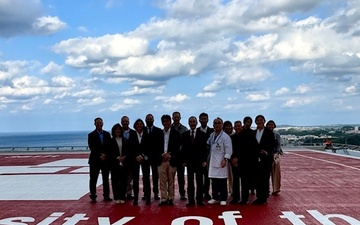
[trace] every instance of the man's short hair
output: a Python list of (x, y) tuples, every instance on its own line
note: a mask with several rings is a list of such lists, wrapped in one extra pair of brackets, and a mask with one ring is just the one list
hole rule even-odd
[(204, 112), (202, 112), (201, 114), (200, 112), (199, 119), (204, 116), (208, 118), (208, 114)]
[(171, 116), (166, 114), (164, 115), (162, 115), (161, 119), (162, 123), (164, 120), (168, 120), (171, 121)]

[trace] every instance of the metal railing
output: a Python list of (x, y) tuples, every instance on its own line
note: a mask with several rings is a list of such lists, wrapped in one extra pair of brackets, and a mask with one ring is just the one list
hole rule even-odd
[(337, 143), (333, 143), (332, 146), (325, 146), (324, 144), (318, 143), (314, 144), (304, 143), (297, 143), (297, 144), (289, 146), (290, 145), (284, 145), (288, 147), (293, 147), (300, 146), (314, 150), (323, 151), (330, 151), (334, 153), (338, 153), (346, 155), (354, 155), (359, 156), (360, 154), (360, 146), (358, 145), (353, 145)]
[(37, 146), (25, 147), (21, 146), (23, 147), (0, 147), (0, 152), (40, 152), (38, 151), (48, 152), (55, 151), (53, 152), (66, 151), (88, 151), (90, 147), (86, 146)]
[(358, 151), (360, 151), (360, 146), (354, 145), (345, 144), (333, 143), (332, 147), (328, 148), (324, 148), (327, 149), (331, 149), (335, 154), (338, 150), (342, 150), (345, 152), (343, 153), (348, 153), (349, 150)]
[[(360, 151), (360, 146), (358, 145), (343, 144), (339, 143), (333, 143), (332, 148), (331, 148), (327, 148), (330, 149), (334, 148), (335, 149), (346, 149), (351, 150)], [(291, 143), (283, 146), (296, 146), (313, 147), (317, 147), (325, 149), (324, 148), (324, 144), (322, 143), (311, 143), (313, 144), (307, 143)]]

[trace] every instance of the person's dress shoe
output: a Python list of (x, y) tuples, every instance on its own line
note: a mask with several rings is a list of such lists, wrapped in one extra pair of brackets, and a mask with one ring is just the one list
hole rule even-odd
[(181, 195), (180, 199), (182, 200), (186, 200), (188, 199), (184, 196), (186, 195)]
[(134, 196), (130, 195), (132, 194), (127, 194), (126, 197), (128, 199), (134, 199)]
[(96, 203), (97, 202), (96, 198), (92, 197), (91, 199), (91, 203)]
[(188, 206), (194, 206), (195, 204), (195, 202), (189, 202), (185, 205)]
[(233, 199), (228, 203), (233, 204), (237, 204), (239, 200), (240, 199)]
[(160, 196), (157, 194), (155, 194), (154, 199), (156, 200), (160, 200)]
[(134, 205), (138, 205), (138, 199), (134, 199), (133, 204)]
[(142, 196), (142, 200), (146, 200), (148, 198), (146, 196)]
[(278, 191), (276, 191), (272, 192), (272, 195), (278, 195), (280, 191), (279, 189)]
[(248, 201), (243, 200), (239, 202), (239, 205), (244, 205), (248, 204)]
[(199, 206), (205, 206), (205, 203), (201, 201), (198, 201), (197, 204)]
[(168, 205), (173, 206), (174, 205), (173, 200), (168, 200)]
[(167, 201), (161, 201), (161, 202), (157, 204), (160, 206), (162, 206), (167, 205)]
[(205, 194), (204, 197), (205, 198), (208, 200), (211, 200), (212, 198), (210, 194)]
[(146, 201), (146, 205), (150, 205), (151, 203), (150, 199), (147, 199)]
[(109, 197), (105, 197), (104, 200), (104, 201), (109, 202), (113, 200)]
[(252, 202), (252, 204), (257, 205), (262, 205), (267, 204), (267, 200), (265, 199), (266, 200), (260, 199), (256, 199), (256, 200)]

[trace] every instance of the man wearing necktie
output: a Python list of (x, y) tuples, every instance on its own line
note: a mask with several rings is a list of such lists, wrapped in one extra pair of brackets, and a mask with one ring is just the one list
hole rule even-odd
[[(201, 112), (199, 116), (199, 121), (200, 125), (197, 129), (197, 131), (200, 131), (205, 133), (207, 138), (206, 137), (206, 142), (212, 133), (213, 133), (214, 129), (207, 126), (207, 125), (209, 118), (208, 114), (204, 112)], [(211, 200), (212, 198), (210, 194), (209, 195), (210, 184), (210, 180), (208, 176), (208, 168), (207, 166), (203, 168), (202, 167), (202, 172), (204, 181), (203, 188), (203, 192), (204, 196), (207, 200)], [(209, 156), (209, 152), (207, 150), (207, 156)]]
[[(146, 127), (144, 129), (148, 136), (148, 141), (146, 150), (146, 154), (148, 157), (147, 161), (141, 165), (143, 176), (143, 183), (145, 179), (150, 179), (150, 169), (152, 174), (152, 182), (153, 186), (152, 191), (154, 195), (154, 200), (160, 200), (159, 191), (159, 185), (158, 164), (156, 158), (156, 153), (161, 147), (161, 143), (163, 132), (159, 127), (154, 126), (154, 116), (151, 114), (147, 114), (145, 118)], [(145, 193), (151, 193), (151, 190), (144, 190), (144, 195), (142, 198), (144, 200), (148, 199), (148, 197)]]
[[(197, 118), (195, 116), (191, 116), (188, 120), (190, 130), (186, 131), (182, 134), (182, 159), (183, 165), (187, 167), (187, 173), (188, 185), (187, 189), (188, 195), (188, 201), (187, 206), (191, 206), (195, 205), (195, 197), (197, 205), (204, 205), (202, 200), (203, 196), (203, 183), (202, 169), (207, 166), (207, 147), (206, 140), (207, 142), (207, 137), (205, 133), (200, 131), (196, 131), (197, 122)], [(196, 197), (195, 192), (194, 177), (196, 180)]]

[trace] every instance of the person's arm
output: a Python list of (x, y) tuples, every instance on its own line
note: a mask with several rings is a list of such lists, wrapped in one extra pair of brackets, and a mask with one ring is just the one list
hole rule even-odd
[(223, 139), (223, 147), (225, 152), (223, 160), (221, 162), (221, 167), (225, 167), (227, 162), (230, 160), (232, 153), (232, 145), (231, 138), (228, 136), (224, 136)]
[(276, 146), (276, 151), (277, 153), (282, 155), (283, 153), (281, 146), (281, 137), (279, 133), (275, 132)]

